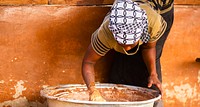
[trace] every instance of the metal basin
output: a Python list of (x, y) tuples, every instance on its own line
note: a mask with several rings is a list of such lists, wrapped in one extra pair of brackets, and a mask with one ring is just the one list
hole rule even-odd
[(145, 88), (133, 86), (126, 85), (112, 84), (96, 84), (96, 88), (100, 91), (102, 95), (106, 100), (106, 102), (102, 102), (88, 101), (89, 97), (89, 96), (86, 85), (80, 84), (69, 84), (65, 85), (53, 86), (45, 88), (40, 92), (43, 97), (47, 98), (48, 106), (49, 107), (153, 107), (154, 102), (160, 99), (162, 97), (161, 96), (157, 91)]

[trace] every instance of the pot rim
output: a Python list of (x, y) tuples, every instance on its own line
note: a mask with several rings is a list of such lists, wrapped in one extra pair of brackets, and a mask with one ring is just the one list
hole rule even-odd
[(143, 104), (152, 103), (160, 99), (161, 99), (161, 95), (158, 92), (158, 91), (146, 88), (136, 86), (126, 85), (118, 84), (102, 83), (97, 83), (95, 84), (96, 88), (102, 88), (106, 87), (104, 88), (115, 87), (123, 87), (133, 89), (139, 90), (145, 92), (152, 92), (150, 93), (156, 94), (154, 98), (147, 100), (143, 101), (139, 101), (123, 102), (101, 102), (93, 101), (77, 100), (72, 100), (63, 98), (53, 97), (55, 96), (50, 96), (45, 93), (45, 90), (59, 88), (69, 88), (74, 87), (83, 88), (87, 88), (85, 84), (68, 84), (55, 86), (51, 86), (47, 87), (40, 91), (41, 96), (45, 97), (45, 98), (53, 100), (57, 100), (67, 102), (73, 103), (86, 104), (98, 104), (109, 105), (122, 104), (126, 105), (127, 103), (127, 105), (132, 104)]

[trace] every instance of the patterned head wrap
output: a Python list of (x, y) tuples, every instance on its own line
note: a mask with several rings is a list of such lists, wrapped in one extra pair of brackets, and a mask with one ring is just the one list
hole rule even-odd
[(142, 9), (141, 9), (137, 3), (130, 0), (118, 0), (113, 6), (111, 9), (110, 19), (109, 28), (112, 32), (114, 36), (118, 43), (123, 44), (130, 45), (128, 44), (133, 44), (139, 40), (140, 38), (142, 41), (142, 42), (146, 43), (149, 41), (150, 37), (148, 31), (148, 24), (146, 12)]

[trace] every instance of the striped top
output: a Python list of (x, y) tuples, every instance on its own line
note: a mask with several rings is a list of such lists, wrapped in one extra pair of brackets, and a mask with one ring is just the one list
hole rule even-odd
[[(124, 54), (130, 55), (134, 55), (137, 51), (139, 48), (143, 43), (140, 39), (139, 43), (138, 48), (135, 52), (129, 52), (125, 51), (125, 49), (117, 43), (117, 42), (114, 38), (113, 34), (112, 33), (109, 29), (108, 27), (109, 21), (109, 15), (111, 14), (108, 14), (105, 18), (103, 22), (99, 28), (92, 34), (91, 43), (92, 46), (95, 52), (101, 56), (104, 56), (110, 49), (114, 49), (115, 51), (120, 52)], [(150, 35), (150, 40), (147, 42), (154, 42), (156, 41), (162, 36), (166, 29), (167, 25), (163, 18), (162, 18), (160, 14), (159, 14), (150, 6), (145, 3), (141, 3), (139, 6), (143, 9), (146, 10), (147, 17), (148, 21), (148, 31)]]
[[(172, 9), (174, 4), (174, 0), (132, 0), (132, 1), (140, 3), (148, 3), (152, 8), (153, 6), (154, 11), (155, 9), (159, 14), (163, 14), (171, 10)], [(117, 0), (114, 1), (116, 2)]]
[(151, 4), (154, 9), (158, 11), (157, 12), (161, 14), (165, 13), (169, 11), (173, 8), (174, 0), (148, 0), (149, 4)]

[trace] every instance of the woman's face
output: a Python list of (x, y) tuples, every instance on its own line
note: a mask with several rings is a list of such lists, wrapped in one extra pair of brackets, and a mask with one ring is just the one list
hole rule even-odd
[(137, 46), (137, 45), (139, 41), (138, 41), (135, 43), (130, 45), (120, 44), (119, 45), (123, 47), (125, 50), (125, 51), (129, 51), (130, 50), (136, 46)]

